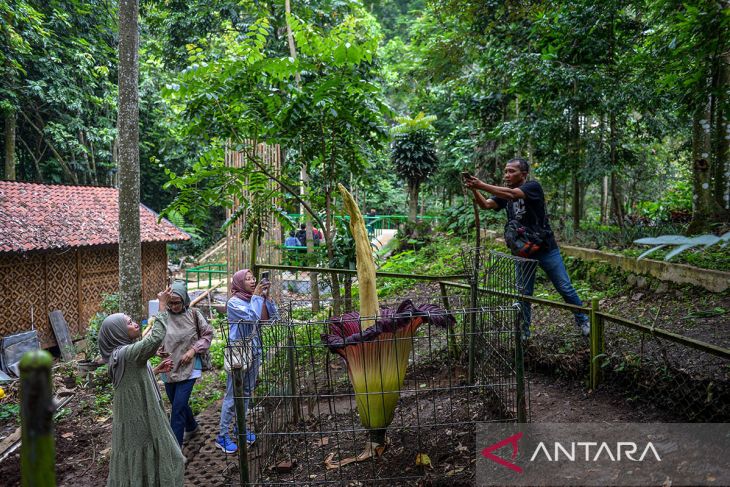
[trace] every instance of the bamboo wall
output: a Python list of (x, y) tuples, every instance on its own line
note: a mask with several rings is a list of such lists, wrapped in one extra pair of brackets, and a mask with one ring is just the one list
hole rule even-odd
[[(246, 222), (245, 214), (227, 228), (227, 245), (226, 254), (229, 272), (227, 281), (228, 289), (230, 294), (230, 281), (233, 273), (243, 268), (249, 268), (251, 261), (251, 246), (250, 241), (243, 241), (242, 232)], [(283, 232), (282, 227), (277, 218), (272, 214), (269, 227), (257, 248), (256, 255), (256, 263), (280, 264), (282, 259), (281, 248), (283, 241)], [(261, 143), (256, 144), (250, 140), (249, 145), (255, 147), (255, 155), (268, 170), (272, 174), (278, 178), (281, 174), (281, 161), (280, 146)], [(246, 153), (242, 151), (226, 150), (226, 165), (230, 167), (242, 168), (249, 164)], [(271, 271), (271, 278), (274, 283), (272, 290), (272, 297), (277, 300), (279, 288), (276, 284), (277, 276), (275, 271)], [(234, 206), (225, 212), (228, 219), (241, 205), (239, 198), (234, 198)], [(276, 207), (281, 207), (281, 202), (273, 198), (272, 202)], [(270, 188), (274, 189), (277, 184), (273, 181), (269, 181)], [(247, 198), (248, 194), (244, 189), (243, 198)]]
[[(80, 338), (85, 332), (89, 321), (99, 309), (103, 294), (118, 292), (118, 255), (117, 246), (98, 246), (69, 249), (64, 251), (33, 252), (28, 254), (0, 254), (0, 337), (36, 328), (43, 348), (55, 346), (56, 342), (48, 317), (49, 312), (57, 309), (62, 311), (73, 339)], [(165, 286), (167, 279), (167, 259), (165, 242), (142, 243), (142, 290), (144, 303), (153, 298)]]

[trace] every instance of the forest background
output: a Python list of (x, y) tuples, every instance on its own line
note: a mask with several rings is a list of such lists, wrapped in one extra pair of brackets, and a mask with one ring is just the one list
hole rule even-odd
[[(363, 208), (375, 208), (380, 213), (440, 214), (445, 230), (463, 233), (475, 225), (471, 202), (461, 184), (460, 171), (469, 171), (489, 182), (500, 182), (503, 163), (516, 155), (532, 160), (535, 175), (544, 186), (554, 225), (563, 237), (592, 241), (604, 235), (623, 235), (623, 244), (646, 234), (720, 232), (727, 228), (730, 201), (730, 8), (727, 2), (657, 0), (588, 2), (584, 1), (385, 0), (231, 1), (141, 1), (140, 6), (140, 154), (142, 202), (191, 232), (194, 253), (220, 238), (226, 207), (243, 186), (266, 197), (251, 202), (243, 211), (284, 217), (300, 211), (295, 192), (317, 213), (330, 215), (336, 182), (352, 187)], [(117, 1), (18, 0), (0, 3), (0, 102), (4, 179), (71, 184), (116, 185), (116, 157), (118, 6)], [(261, 181), (224, 168), (225, 143), (238, 144), (249, 138), (281, 144), (284, 159), (281, 207), (258, 206), (270, 196)], [(487, 222), (499, 227), (497, 216)]]

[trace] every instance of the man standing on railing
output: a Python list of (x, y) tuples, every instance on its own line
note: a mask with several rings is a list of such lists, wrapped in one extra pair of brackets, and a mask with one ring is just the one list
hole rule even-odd
[[(559, 293), (567, 303), (582, 306), (583, 304), (571, 282), (548, 220), (543, 189), (537, 181), (528, 180), (530, 166), (526, 159), (516, 158), (507, 162), (504, 171), (504, 179), (507, 186), (490, 185), (467, 173), (463, 173), (465, 185), (472, 190), (477, 204), (483, 209), (501, 210), (506, 208), (508, 219), (505, 229), (505, 241), (514, 255), (537, 260), (539, 265), (547, 275)], [(517, 275), (518, 291), (529, 297), (534, 293), (535, 272), (525, 272), (526, 266), (518, 264)], [(590, 334), (589, 318), (585, 313), (575, 312), (575, 321), (584, 337)], [(523, 301), (523, 333), (526, 338), (530, 336), (531, 304)], [(478, 190), (490, 192), (493, 196), (488, 199)]]

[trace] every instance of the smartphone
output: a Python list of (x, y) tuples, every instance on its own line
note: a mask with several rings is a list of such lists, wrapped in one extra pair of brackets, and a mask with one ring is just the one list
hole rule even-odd
[(472, 174), (466, 171), (462, 171), (461, 174), (462, 178), (464, 179), (468, 179), (473, 177)]
[(270, 272), (268, 271), (263, 271), (261, 275), (261, 280), (269, 280)]

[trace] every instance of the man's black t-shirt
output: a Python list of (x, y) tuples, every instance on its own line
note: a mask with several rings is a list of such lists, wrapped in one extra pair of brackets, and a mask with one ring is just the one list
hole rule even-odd
[(528, 181), (518, 188), (526, 195), (524, 199), (509, 200), (498, 197), (491, 197), (498, 205), (497, 210), (506, 209), (509, 220), (517, 220), (529, 230), (536, 233), (544, 233), (544, 240), (547, 246), (539, 252), (548, 252), (558, 247), (547, 217), (543, 188), (537, 181)]

